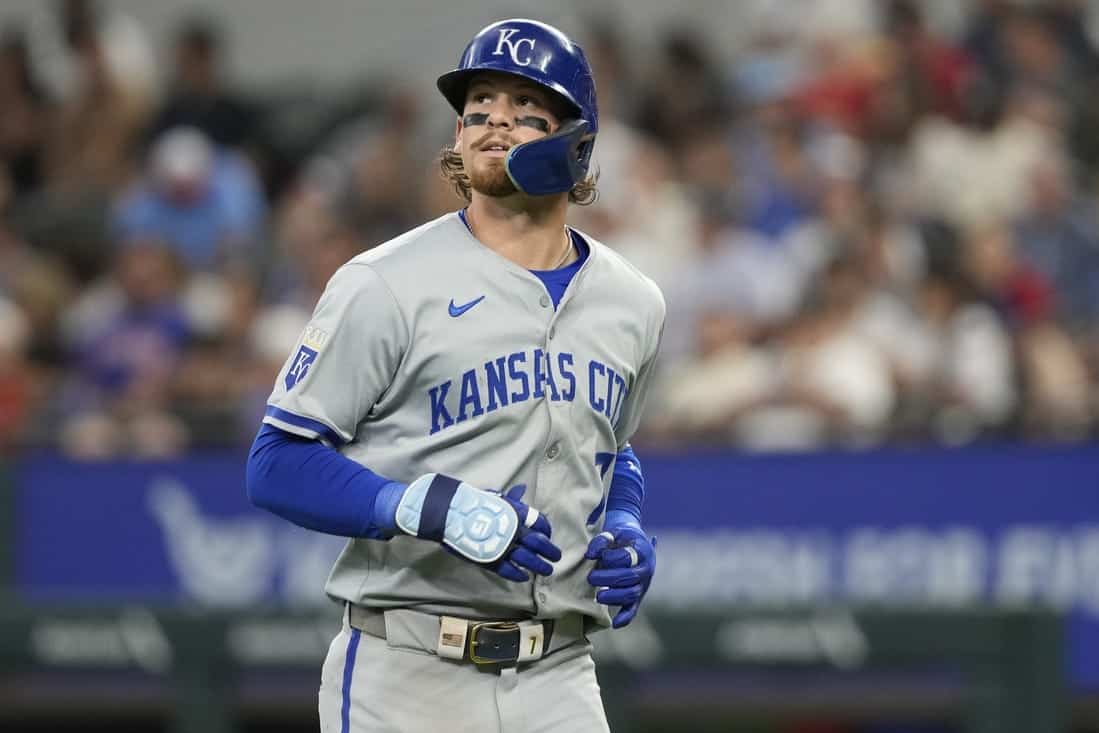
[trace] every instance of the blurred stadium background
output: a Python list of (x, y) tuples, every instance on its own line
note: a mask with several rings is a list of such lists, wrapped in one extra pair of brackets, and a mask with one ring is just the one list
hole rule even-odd
[(478, 28), (497, 18), (523, 14), (556, 23), (583, 41), (597, 73), (603, 122), (596, 150), (602, 198), (574, 222), (625, 254), (662, 285), (670, 306), (660, 384), (636, 444), (649, 476), (646, 521), (661, 539), (660, 569), (642, 616), (627, 631), (597, 638), (606, 702), (617, 731), (730, 731), (788, 733), (1094, 733), (1099, 730), (1099, 40), (1099, 5), (1085, 0), (702, 0), (577, 3), (297, 0), (3, 0), (0, 4), (0, 617), (0, 729), (7, 731), (314, 731), (318, 668), (336, 621), (321, 586), (340, 541), (295, 529), (247, 506), (242, 462), (276, 373), (332, 271), (351, 256), (458, 204), (433, 164), (454, 123), (432, 82)]

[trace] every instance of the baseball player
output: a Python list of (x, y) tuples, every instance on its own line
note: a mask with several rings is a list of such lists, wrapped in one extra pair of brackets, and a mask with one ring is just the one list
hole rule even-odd
[(443, 152), (442, 168), (469, 204), (353, 259), (334, 274), (276, 384), (248, 461), (247, 486), (252, 502), (305, 527), (350, 538), (327, 580), (326, 593), (345, 606), (344, 623), (324, 662), (319, 698), (321, 727), (324, 732), (443, 731), (576, 733), (607, 730), (587, 635), (596, 629), (630, 623), (656, 567), (653, 544), (640, 526), (644, 479), (628, 441), (638, 425), (662, 331), (665, 309), (658, 287), (606, 246), (565, 225), (568, 204), (591, 202), (595, 183), (588, 170), (599, 119), (591, 70), (580, 47), (551, 25), (522, 19), (493, 23), (475, 36), (455, 69), (439, 78), (438, 87), (457, 114), (455, 139)]

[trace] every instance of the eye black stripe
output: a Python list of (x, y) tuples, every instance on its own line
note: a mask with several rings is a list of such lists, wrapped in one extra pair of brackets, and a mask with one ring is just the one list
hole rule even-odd
[(548, 121), (542, 118), (534, 116), (524, 116), (526, 117), (516, 118), (516, 126), (528, 126), (548, 134), (550, 129), (550, 126)]

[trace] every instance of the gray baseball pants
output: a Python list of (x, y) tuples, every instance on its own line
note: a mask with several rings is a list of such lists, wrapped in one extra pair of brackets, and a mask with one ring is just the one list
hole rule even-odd
[[(342, 629), (332, 642), (323, 666), (319, 697), (321, 733), (420, 733), (437, 731), (451, 733), (609, 733), (589, 643), (584, 637), (557, 649), (552, 644), (548, 655), (535, 661), (502, 668), (442, 658), (436, 655), (438, 617), (402, 609), (385, 613), (385, 639), (351, 626), (345, 611)], [(557, 644), (567, 643), (559, 637)]]

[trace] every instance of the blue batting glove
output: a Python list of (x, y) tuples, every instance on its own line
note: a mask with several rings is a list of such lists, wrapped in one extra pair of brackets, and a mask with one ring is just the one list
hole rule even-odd
[(509, 552), (502, 558), (490, 566), (500, 576), (516, 582), (525, 582), (531, 578), (525, 571), (530, 571), (543, 576), (550, 576), (554, 570), (547, 560), (554, 562), (559, 561), (562, 555), (561, 550), (551, 542), (552, 528), (546, 516), (520, 501), (526, 489), (526, 485), (517, 485), (501, 497), (512, 506), (520, 520), (520, 525), (516, 539)]
[(404, 489), (395, 512), (395, 525), (405, 533), (438, 542), (450, 552), (468, 561), (487, 567), (503, 578), (516, 582), (525, 582), (531, 578), (526, 571), (547, 576), (553, 573), (552, 563), (561, 559), (561, 551), (550, 540), (552, 529), (547, 517), (521, 501), (526, 486), (515, 486), (505, 494), (483, 490), (448, 476), (432, 473), (418, 478)]
[(612, 620), (612, 628), (621, 628), (633, 620), (655, 572), (655, 538), (650, 540), (639, 528), (628, 525), (604, 531), (591, 540), (584, 558), (597, 561), (595, 567), (588, 575), (588, 583), (597, 588), (596, 599), (599, 603), (622, 607)]

